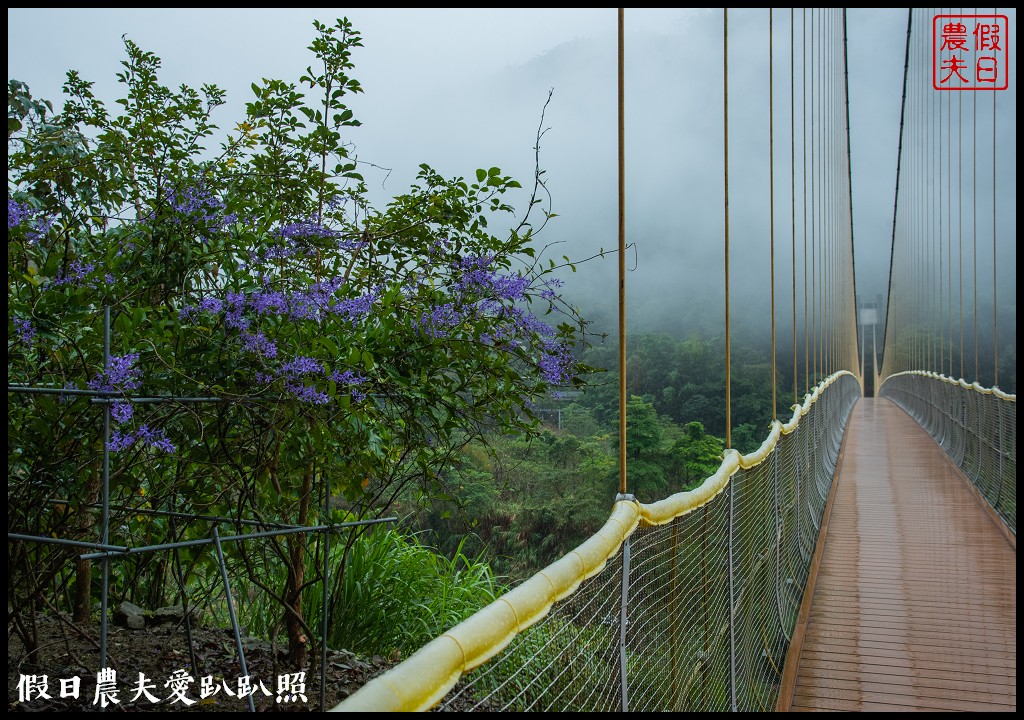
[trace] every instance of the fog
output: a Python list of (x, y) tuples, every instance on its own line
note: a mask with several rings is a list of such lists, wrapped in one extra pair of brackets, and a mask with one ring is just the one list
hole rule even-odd
[[(524, 209), (533, 175), (538, 125), (545, 110), (540, 159), (556, 216), (537, 239), (552, 258), (582, 259), (614, 248), (617, 241), (616, 70), (616, 10), (295, 9), (289, 10), (8, 10), (8, 78), (27, 81), (35, 96), (58, 100), (64, 70), (77, 68), (110, 103), (116, 95), (123, 34), (163, 59), (166, 85), (214, 83), (228, 90), (229, 104), (214, 115), (223, 129), (242, 119), (250, 83), (266, 76), (296, 81), (311, 60), (312, 21), (348, 16), (364, 36), (353, 73), (367, 91), (350, 102), (362, 126), (351, 137), (377, 204), (409, 186), (421, 162), (448, 176), (470, 176), (477, 167), (499, 166), (527, 187), (516, 201)], [(637, 9), (625, 15), (627, 228), (629, 326), (632, 331), (721, 334), (724, 314), (722, 10)], [(791, 332), (793, 243), (797, 243), (798, 311), (803, 315), (804, 164), (827, 154), (835, 169), (810, 174), (807, 198), (817, 191), (807, 222), (813, 248), (813, 215), (825, 206), (834, 238), (845, 237), (850, 222), (843, 209), (846, 195), (841, 14), (795, 10), (794, 66), (790, 66), (790, 10), (775, 10), (773, 38), (776, 312), (782, 336)], [(869, 300), (887, 296), (906, 29), (905, 9), (848, 11), (851, 171), (857, 294)], [(729, 12), (729, 193), (733, 323), (738, 333), (762, 337), (770, 326), (769, 39), (767, 10), (734, 10)], [(999, 214), (999, 292), (1015, 299), (1015, 55), (1011, 47), (1010, 90), (985, 95), (979, 106), (978, 176), (991, 196), (991, 96), (997, 95), (997, 189)], [(566, 275), (565, 292), (602, 331), (613, 329), (616, 257), (607, 253)], [(981, 237), (991, 238), (990, 214), (977, 225)], [(796, 91), (795, 125), (790, 124), (790, 82)], [(980, 259), (992, 273), (991, 240)]]

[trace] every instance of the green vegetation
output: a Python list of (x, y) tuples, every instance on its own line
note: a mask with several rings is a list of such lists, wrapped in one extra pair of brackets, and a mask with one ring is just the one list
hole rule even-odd
[[(606, 520), (618, 485), (616, 376), (592, 368), (614, 366), (614, 347), (584, 348), (586, 323), (560, 293), (553, 262), (541, 265), (537, 235), (550, 219), (540, 168), (520, 214), (512, 202), (521, 185), (494, 167), (449, 180), (422, 164), (413, 186), (380, 209), (372, 206), (346, 133), (358, 123), (345, 101), (363, 89), (352, 73), (360, 36), (347, 21), (315, 25), (311, 65), (295, 83), (271, 78), (255, 84), (245, 115), (222, 137), (212, 117), (225, 96), (216, 86), (168, 88), (159, 82), (160, 59), (126, 39), (121, 99), (110, 109), (74, 70), (67, 74), (67, 101), (58, 112), (17, 80), (9, 80), (8, 383), (47, 389), (53, 394), (8, 393), (8, 525), (12, 532), (93, 542), (100, 536), (103, 450), (109, 451), (110, 544), (135, 547), (253, 531), (252, 524), (308, 526), (401, 513), (409, 528), (333, 538), (330, 553), (331, 642), (370, 652), (409, 651), (493, 598), (499, 581), (527, 576), (584, 540)], [(643, 334), (629, 341), (629, 490), (647, 502), (698, 484), (718, 466), (722, 450), (724, 365), (716, 341)], [(248, 626), (287, 644), (292, 666), (306, 666), (323, 604), (323, 535), (294, 535), (224, 545), (237, 601)], [(68, 613), (80, 624), (96, 617), (101, 565), (77, 560), (77, 549), (17, 541), (8, 544), (9, 617), (31, 660), (37, 641), (31, 615), (42, 606)], [(155, 608), (187, 597), (221, 618), (219, 561), (208, 545), (112, 561), (109, 596)], [(748, 451), (761, 441), (770, 417), (765, 356), (749, 350), (734, 359), (734, 445)]]
[[(89, 82), (71, 70), (64, 87), (68, 99), (58, 112), (15, 79), (8, 82), (8, 338), (9, 382), (62, 394), (8, 394), (8, 528), (21, 533), (93, 542), (101, 535), (97, 505), (106, 494), (103, 452), (110, 452), (111, 544), (131, 547), (210, 537), (215, 521), (224, 534), (252, 531), (244, 522), (306, 526), (385, 515), (399, 498), (437, 496), (455, 456), (486, 433), (538, 434), (528, 406), (556, 386), (577, 384), (585, 369), (575, 358), (585, 322), (558, 293), (552, 264), (541, 266), (536, 235), (550, 218), (539, 168), (531, 194), (496, 167), (480, 168), (467, 178), (445, 178), (421, 164), (414, 185), (381, 208), (371, 206), (347, 133), (359, 123), (345, 103), (363, 88), (352, 75), (360, 35), (346, 19), (330, 25), (315, 22), (309, 68), (295, 82), (269, 78), (254, 84), (245, 115), (223, 136), (212, 119), (225, 94), (215, 86), (169, 88), (159, 82), (160, 59), (126, 39), (119, 101), (108, 108)], [(292, 665), (305, 666), (314, 631), (306, 597), (318, 582), (321, 535), (295, 535), (225, 545), (238, 594), (271, 598), (264, 626), (287, 640)], [(85, 623), (93, 614), (100, 587), (99, 569), (67, 547), (14, 541), (9, 546), (9, 610), (32, 663), (36, 637), (31, 614), (45, 602)], [(220, 576), (209, 546), (184, 548), (172, 562), (165, 551), (112, 562), (110, 597), (158, 606), (177, 598), (179, 584), (202, 597), (211, 597)], [(148, 514), (170, 510), (186, 517)]]
[[(331, 589), (331, 604), (339, 610), (332, 614), (328, 640), (330, 646), (367, 654), (409, 653), (446, 631), (495, 599), (504, 590), (496, 581), (488, 565), (477, 558), (466, 557), (458, 547), (449, 559), (400, 532), (381, 528), (357, 539), (348, 551), (345, 572), (336, 577)], [(320, 595), (313, 593), (310, 597), (310, 609), (318, 616), (322, 609)], [(339, 562), (343, 552), (336, 551)]]
[[(406, 506), (421, 528), (432, 530), (435, 545), (449, 551), (459, 543), (485, 555), (499, 575), (521, 580), (587, 539), (607, 520), (618, 486), (618, 397), (614, 371), (593, 376), (587, 389), (560, 398), (556, 392), (534, 411), (547, 425), (542, 435), (530, 438), (489, 434), (463, 449), (446, 475), (446, 494), (432, 497), (428, 509), (417, 514), (415, 507)], [(664, 335), (640, 335), (632, 339), (627, 358), (632, 388), (646, 389), (640, 378), (672, 378), (666, 393), (629, 396), (627, 411), (627, 489), (643, 502), (652, 502), (678, 491), (694, 488), (718, 469), (725, 441), (705, 428), (712, 423), (725, 421), (718, 404), (722, 403), (724, 374), (714, 375), (721, 363), (711, 342), (693, 338), (678, 342)], [(755, 450), (768, 434), (770, 418), (770, 373), (759, 372), (765, 362), (750, 348), (739, 357), (749, 365), (742, 372), (754, 378), (745, 382), (754, 398), (734, 408), (734, 446), (743, 453)], [(609, 360), (609, 348), (594, 348), (583, 353), (584, 363), (598, 367)], [(677, 396), (674, 386), (683, 387), (684, 397)]]

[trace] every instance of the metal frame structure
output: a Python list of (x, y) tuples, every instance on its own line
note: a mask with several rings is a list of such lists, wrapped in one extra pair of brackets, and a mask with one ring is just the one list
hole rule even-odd
[[(100, 625), (100, 669), (106, 668), (109, 618), (109, 574), (111, 561), (135, 555), (171, 551), (174, 559), (174, 577), (182, 598), (184, 623), (192, 667), (198, 672), (186, 589), (178, 550), (187, 547), (212, 545), (215, 549), (226, 599), (239, 664), (243, 676), (248, 675), (239, 622), (235, 613), (223, 544), (228, 543), (306, 533), (321, 533), (324, 541), (323, 568), (324, 597), (320, 641), (320, 710), (326, 709), (326, 644), (329, 615), (328, 589), (330, 534), (343, 529), (396, 522), (398, 517), (390, 517), (311, 526), (301, 526), (209, 515), (197, 515), (166, 510), (140, 509), (110, 505), (110, 471), (111, 407), (116, 400), (142, 404), (175, 403), (207, 403), (224, 402), (220, 397), (133, 396), (113, 391), (54, 388), (8, 383), (8, 394), (43, 394), (90, 397), (92, 403), (103, 405), (103, 437), (101, 501), (84, 505), (101, 510), (101, 539), (95, 543), (64, 538), (8, 532), (8, 540), (75, 547), (88, 551), (78, 556), (79, 560), (101, 560)], [(172, 536), (176, 534), (175, 519), (204, 520), (213, 523), (211, 537), (133, 547), (110, 544), (110, 513), (112, 509), (124, 509), (136, 514), (170, 518)], [(111, 330), (110, 309), (108, 305), (104, 310), (103, 343), (105, 368), (110, 362)], [(273, 529), (221, 536), (218, 527), (219, 522)], [(330, 490), (326, 488), (325, 509), (330, 507)], [(250, 694), (247, 699), (250, 712), (256, 710)], [(60, 500), (49, 500), (58, 505)]]

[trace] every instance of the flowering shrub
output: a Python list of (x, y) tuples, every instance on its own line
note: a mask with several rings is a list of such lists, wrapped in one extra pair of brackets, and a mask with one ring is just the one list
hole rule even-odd
[[(343, 496), (356, 516), (381, 511), (411, 487), (437, 493), (436, 480), (455, 450), (487, 430), (534, 432), (530, 402), (555, 387), (579, 381), (574, 353), (584, 322), (557, 294), (559, 284), (539, 265), (528, 213), (540, 211), (535, 192), (515, 229), (495, 236), (488, 226), (516, 214), (506, 197), (521, 185), (495, 168), (477, 170), (473, 181), (444, 178), (423, 164), (413, 187), (383, 208), (371, 208), (345, 130), (359, 124), (343, 101), (363, 88), (349, 74), (360, 36), (345, 19), (332, 26), (315, 23), (314, 64), (296, 84), (272, 79), (254, 85), (246, 116), (214, 151), (212, 113), (225, 99), (216, 86), (173, 90), (158, 84), (159, 59), (126, 40), (121, 115), (114, 116), (76, 72), (67, 73), (65, 107), (57, 115), (16, 80), (9, 83), (9, 376), (12, 382), (99, 391), (112, 398), (109, 449), (115, 456), (111, 495), (121, 505), (142, 491), (151, 506), (308, 525), (332, 517), (317, 498)], [(72, 398), (9, 396), (9, 467), (14, 507), (28, 508), (11, 526), (25, 531), (43, 524), (40, 500), (56, 496), (73, 498), (73, 512), (98, 499), (93, 470), (101, 405)], [(244, 556), (253, 582), (266, 582), (260, 568), (283, 563), (288, 572), (279, 593), (294, 661), (301, 665), (308, 635), (301, 613), (307, 538), (295, 537), (260, 559)], [(132, 402), (138, 397), (210, 396), (221, 402), (197, 404)], [(103, 342), (104, 307), (112, 313), (112, 340), (108, 355)], [(67, 524), (88, 536), (89, 522)], [(555, 327), (537, 313), (563, 318)], [(150, 524), (146, 537), (164, 531)]]

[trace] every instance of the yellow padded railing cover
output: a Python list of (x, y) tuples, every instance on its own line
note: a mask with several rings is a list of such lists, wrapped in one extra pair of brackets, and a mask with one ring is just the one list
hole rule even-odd
[(1005, 393), (997, 387), (985, 388), (976, 381), (969, 384), (965, 379), (954, 379), (945, 375), (929, 371), (903, 371), (905, 372), (895, 373), (886, 378), (886, 382), (891, 378), (908, 375), (913, 375), (931, 378), (937, 380), (955, 385), (984, 394), (994, 395), (1000, 399), (1012, 402), (1016, 402), (1016, 395)]
[(785, 424), (773, 420), (771, 432), (758, 450), (744, 456), (733, 450), (727, 450), (720, 468), (696, 489), (675, 494), (659, 502), (642, 504), (634, 500), (620, 500), (615, 503), (610, 518), (598, 532), (584, 543), (450, 630), (428, 643), (402, 663), (368, 683), (331, 710), (350, 712), (377, 711), (423, 711), (432, 708), (455, 686), (461, 676), (484, 663), (505, 648), (515, 636), (543, 618), (555, 603), (572, 594), (583, 581), (599, 573), (639, 525), (663, 525), (706, 504), (726, 488), (731, 477), (740, 469), (750, 469), (770, 456), (781, 435), (794, 432), (802, 418), (825, 390), (840, 377), (853, 374), (842, 370), (821, 382), (794, 411), (791, 420)]

